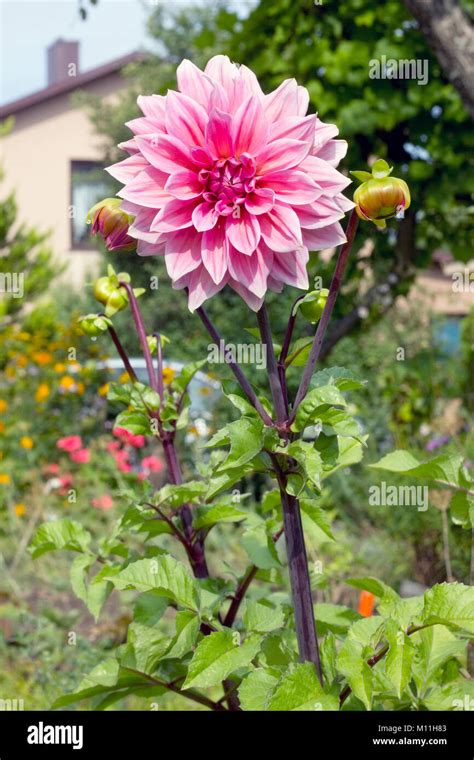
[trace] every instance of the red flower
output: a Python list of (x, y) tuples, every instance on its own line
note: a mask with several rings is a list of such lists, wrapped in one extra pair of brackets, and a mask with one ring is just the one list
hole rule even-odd
[(359, 603), (358, 612), (364, 617), (370, 617), (373, 612), (375, 600), (374, 594), (368, 591), (364, 590), (360, 593), (359, 599)]
[(163, 469), (163, 465), (162, 461), (158, 458), (152, 455), (144, 457), (141, 464), (144, 470), (146, 470), (149, 472), (159, 472)]
[(80, 436), (74, 435), (58, 439), (56, 444), (57, 448), (70, 453), (75, 452), (82, 448), (82, 441)]
[(90, 460), (90, 450), (82, 448), (78, 450), (70, 453), (70, 457), (71, 461), (82, 464), (83, 463), (88, 463)]
[(97, 509), (104, 511), (107, 511), (113, 508), (113, 499), (109, 494), (105, 494), (100, 497), (94, 498), (92, 500), (92, 506)]

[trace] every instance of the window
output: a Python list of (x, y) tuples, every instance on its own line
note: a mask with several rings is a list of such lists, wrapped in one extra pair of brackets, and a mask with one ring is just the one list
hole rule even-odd
[(111, 189), (104, 174), (103, 167), (101, 163), (90, 161), (71, 161), (71, 168), (71, 248), (92, 249), (96, 247), (90, 236), (90, 227), (86, 222), (87, 213), (94, 204), (108, 195), (112, 195)]

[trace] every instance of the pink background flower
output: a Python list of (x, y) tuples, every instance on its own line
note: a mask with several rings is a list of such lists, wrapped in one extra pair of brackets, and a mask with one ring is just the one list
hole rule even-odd
[(79, 449), (81, 450), (70, 452), (70, 458), (72, 462), (84, 464), (90, 461), (90, 449)]
[(243, 65), (239, 67), (221, 54), (211, 59), (203, 72), (187, 59), (177, 69), (178, 92), (171, 91), (165, 96), (140, 96), (137, 101), (144, 115), (127, 123), (134, 136), (120, 146), (131, 155), (107, 170), (125, 185), (119, 194), (124, 200), (122, 208), (136, 217), (128, 232), (137, 239), (139, 255), (163, 255), (175, 288), (189, 288), (189, 307), (192, 311), (227, 284), (239, 293), (252, 309), (258, 310), (268, 287), (279, 292), (286, 283), (306, 290), (308, 283), (306, 268), (310, 250), (320, 250), (343, 243), (345, 237), (339, 221), (354, 204), (340, 193), (351, 181), (335, 169), (348, 148), (345, 141), (334, 139), (339, 129), (323, 122), (315, 115), (307, 115), (309, 93), (293, 79), (284, 81), (276, 90), (265, 96), (253, 72)]
[(113, 508), (113, 501), (112, 497), (108, 494), (103, 495), (92, 499), (92, 505), (93, 507), (102, 511), (108, 511)]
[(78, 451), (82, 446), (82, 441), (80, 436), (74, 435), (72, 436), (64, 437), (58, 440), (56, 444), (57, 448), (70, 453), (71, 452)]

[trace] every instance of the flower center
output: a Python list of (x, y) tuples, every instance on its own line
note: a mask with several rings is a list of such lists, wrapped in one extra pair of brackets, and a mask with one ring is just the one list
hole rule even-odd
[(256, 164), (254, 158), (243, 153), (239, 158), (218, 159), (210, 169), (202, 169), (199, 173), (198, 178), (203, 187), (203, 197), (205, 201), (215, 204), (215, 209), (218, 214), (225, 216), (230, 215), (236, 207), (244, 203), (246, 196), (255, 190), (255, 178)]

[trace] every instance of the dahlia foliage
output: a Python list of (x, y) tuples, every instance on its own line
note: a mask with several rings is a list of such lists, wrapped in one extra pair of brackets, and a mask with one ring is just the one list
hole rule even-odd
[(138, 240), (137, 252), (141, 255), (164, 255), (168, 272), (175, 288), (189, 288), (189, 309), (194, 310), (227, 284), (240, 294), (254, 311), (259, 309), (268, 288), (279, 292), (285, 284), (308, 289), (306, 266), (310, 250), (321, 250), (346, 241), (339, 221), (354, 204), (340, 193), (351, 181), (335, 169), (347, 149), (346, 141), (334, 139), (338, 133), (337, 126), (323, 123), (316, 115), (307, 115), (309, 93), (293, 79), (287, 80), (266, 96), (251, 69), (231, 63), (227, 56), (218, 55), (210, 60), (203, 72), (187, 59), (177, 69), (178, 92), (169, 91), (167, 95), (139, 96), (138, 103), (144, 115), (128, 123), (134, 137), (119, 146), (130, 154), (128, 158), (108, 168), (109, 173), (125, 185), (118, 195), (123, 198), (122, 209), (136, 218), (128, 233)]

